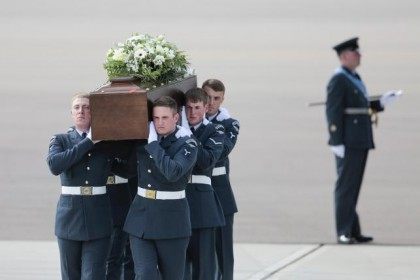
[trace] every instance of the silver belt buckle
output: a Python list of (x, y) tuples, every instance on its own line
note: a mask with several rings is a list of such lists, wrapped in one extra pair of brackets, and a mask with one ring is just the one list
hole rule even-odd
[(82, 186), (80, 187), (81, 191), (81, 194), (84, 195), (93, 195), (93, 187), (89, 186)]

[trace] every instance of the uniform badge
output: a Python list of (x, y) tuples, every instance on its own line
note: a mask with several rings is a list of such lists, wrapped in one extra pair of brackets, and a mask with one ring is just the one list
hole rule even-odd
[(215, 127), (216, 131), (220, 134), (224, 134), (225, 129), (224, 129), (223, 125), (219, 124), (215, 125)]
[(193, 148), (198, 146), (196, 141), (195, 140), (191, 138), (191, 139), (186, 140), (186, 142), (190, 147), (194, 147)]
[(220, 145), (224, 143), (222, 142), (218, 142), (211, 138), (208, 139), (210, 140), (216, 145)]
[(183, 155), (186, 156), (190, 154), (192, 153), (186, 149), (184, 149), (185, 154)]
[(239, 131), (240, 126), (238, 121), (234, 121), (232, 124), (232, 125), (236, 131), (236, 132), (240, 132)]

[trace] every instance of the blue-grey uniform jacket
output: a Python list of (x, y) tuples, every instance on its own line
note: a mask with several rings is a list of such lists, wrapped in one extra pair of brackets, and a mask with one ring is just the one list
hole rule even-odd
[[(370, 149), (374, 148), (371, 115), (367, 112), (370, 108), (378, 112), (383, 110), (379, 100), (369, 101), (367, 91), (358, 74), (352, 73), (344, 67), (339, 67), (329, 82), (327, 88), (326, 115), (328, 124), (329, 138), (328, 145), (339, 145), (344, 144), (347, 148), (364, 149)], [(359, 114), (350, 114), (349, 111), (354, 110), (355, 107), (366, 111)]]
[[(188, 184), (186, 192), (190, 210), (192, 228), (206, 228), (223, 226), (225, 223), (223, 211), (218, 198), (211, 184), (199, 183), (192, 181)], [(223, 131), (217, 131), (214, 125), (206, 120), (192, 133), (197, 140), (198, 146), (197, 160), (192, 172), (192, 179), (201, 176), (206, 176), (210, 181), (211, 179), (212, 171), (223, 150), (224, 135)]]
[[(87, 138), (83, 139), (76, 130), (70, 130), (68, 133), (55, 135), (50, 142), (47, 160), (48, 165), (51, 171), (55, 175), (60, 175), (61, 185), (78, 188), (81, 186), (105, 186), (110, 169), (110, 161), (100, 143), (94, 145), (92, 141)], [(112, 224), (109, 199), (107, 194), (86, 196), (76, 195), (60, 195), (57, 207), (55, 227), (55, 233), (57, 237), (65, 239), (86, 241), (110, 236), (112, 229)]]
[[(136, 150), (137, 158), (137, 163), (138, 181), (139, 187), (150, 190), (165, 191), (180, 191), (185, 190), (193, 167), (195, 163), (197, 155), (197, 146), (196, 141), (187, 136), (178, 138), (175, 135), (176, 131), (159, 141), (154, 141), (148, 144), (144, 143), (139, 143)], [(146, 198), (136, 195), (128, 213), (124, 227), (124, 230), (130, 234), (145, 239), (165, 239), (187, 237), (191, 235), (191, 227), (188, 203), (186, 198), (178, 199), (166, 199), (166, 200)]]
[(216, 176), (212, 176), (212, 185), (217, 194), (222, 206), (223, 210), (225, 216), (238, 212), (236, 203), (232, 188), (230, 183), (229, 174), (229, 160), (228, 156), (233, 149), (237, 141), (240, 125), (238, 121), (232, 118), (222, 119), (224, 120), (218, 120), (217, 117), (220, 113), (210, 121), (217, 127), (221, 125), (224, 129), (224, 133), (223, 150), (218, 161), (215, 166), (215, 168), (221, 167), (226, 169), (226, 174)]

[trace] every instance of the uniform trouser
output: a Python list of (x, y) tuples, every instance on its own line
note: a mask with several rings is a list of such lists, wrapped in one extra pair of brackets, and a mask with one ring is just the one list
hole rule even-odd
[(356, 207), (365, 169), (368, 153), (368, 149), (356, 149), (346, 148), (345, 153), (345, 157), (343, 158), (336, 157), (336, 163), (338, 179), (337, 178), (335, 189), (335, 206), (336, 228), (338, 236), (343, 235), (355, 237), (361, 234), (359, 219), (358, 215), (356, 211)]
[(130, 244), (129, 240), (127, 240), (124, 254), (123, 265), (124, 270), (123, 273), (124, 277), (122, 278), (125, 280), (134, 280), (135, 278), (134, 265), (131, 251)]
[(105, 279), (106, 269), (106, 259), (110, 243), (110, 237), (86, 241), (78, 241), (58, 238), (58, 244), (60, 253), (61, 271), (62, 280), (101, 280)]
[(216, 251), (218, 262), (218, 266), (217, 279), (229, 280), (233, 280), (234, 264), (233, 239), (233, 230), (234, 214), (225, 216), (226, 226), (216, 228), (216, 234), (215, 238), (216, 242)]
[(162, 239), (152, 240), (139, 238), (130, 234), (130, 242), (136, 276), (135, 280), (182, 280), (184, 275), (186, 251), (188, 245), (189, 237), (169, 239)]
[(113, 230), (111, 237), (111, 244), (110, 251), (108, 255), (107, 261), (106, 280), (118, 280), (122, 279), (127, 280), (134, 279), (133, 265), (130, 266), (130, 261), (132, 264), (131, 256), (131, 252), (127, 252), (129, 249), (128, 240), (129, 236), (128, 233), (124, 232), (121, 227), (116, 226)]
[(192, 233), (187, 250), (187, 257), (186, 262), (184, 280), (204, 280), (208, 279), (210, 280), (214, 280), (216, 273), (216, 265), (215, 242), (215, 228), (204, 228), (200, 229), (193, 229)]

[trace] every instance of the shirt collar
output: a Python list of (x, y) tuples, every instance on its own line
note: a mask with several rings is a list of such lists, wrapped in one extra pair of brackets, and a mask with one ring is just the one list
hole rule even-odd
[(196, 130), (200, 127), (203, 122), (203, 121), (193, 126), (190, 126), (195, 129), (193, 130)]
[(87, 132), (82, 132), (84, 131), (78, 130), (76, 127), (75, 129), (80, 136), (82, 136), (83, 133), (86, 133), (87, 135)]
[(218, 115), (219, 111), (217, 111), (217, 113), (211, 116), (207, 116), (207, 118), (210, 122), (211, 121)]

